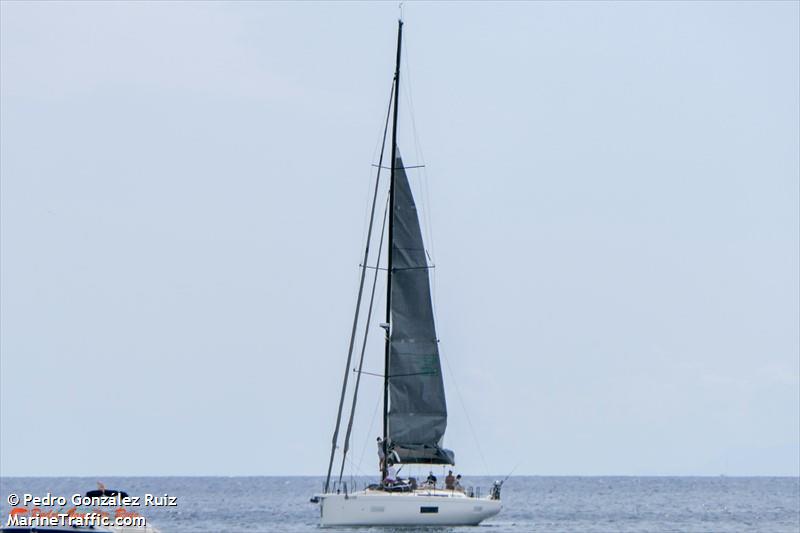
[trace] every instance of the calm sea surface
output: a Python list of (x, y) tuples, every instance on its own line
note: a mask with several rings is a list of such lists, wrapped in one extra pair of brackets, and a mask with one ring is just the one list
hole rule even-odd
[[(520, 532), (731, 532), (735, 531), (800, 532), (800, 478), (582, 477), (519, 477), (510, 477), (503, 488), (503, 512), (478, 527), (405, 529), (401, 531), (430, 531), (460, 533), (482, 531), (489, 533)], [(136, 509), (163, 532), (300, 532), (317, 530), (318, 508), (308, 500), (322, 485), (318, 477), (135, 477), (103, 479), (107, 486), (124, 490), (132, 496), (169, 494), (178, 498), (178, 507)], [(56, 496), (67, 496), (95, 488), (95, 478), (0, 478), (1, 509), (4, 525), (9, 512), (8, 495), (12, 493), (42, 496), (49, 492)], [(469, 478), (466, 483), (490, 487), (492, 478)], [(396, 528), (360, 528), (355, 531), (396, 531)], [(332, 528), (323, 531), (343, 531)]]

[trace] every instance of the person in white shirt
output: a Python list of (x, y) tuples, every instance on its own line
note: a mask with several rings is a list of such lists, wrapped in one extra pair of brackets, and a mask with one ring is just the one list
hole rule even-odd
[(394, 484), (397, 480), (397, 468), (393, 465), (389, 465), (387, 469), (387, 474), (383, 484)]

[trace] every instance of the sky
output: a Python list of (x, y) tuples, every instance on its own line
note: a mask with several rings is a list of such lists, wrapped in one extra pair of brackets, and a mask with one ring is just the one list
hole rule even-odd
[[(758, 2), (406, 3), (399, 144), (406, 163), (426, 166), (410, 174), (422, 211), (435, 273), (434, 294), (449, 413), (445, 445), (454, 450), (460, 472), (561, 475), (800, 475), (800, 3)], [(370, 190), (392, 77), (398, 6), (390, 3), (1, 2), (0, 16), (0, 472), (3, 476), (114, 475), (321, 475), (327, 463), (356, 296)], [(364, 376), (348, 472), (374, 473), (381, 380)], [(365, 369), (381, 372), (380, 311), (372, 321)]]

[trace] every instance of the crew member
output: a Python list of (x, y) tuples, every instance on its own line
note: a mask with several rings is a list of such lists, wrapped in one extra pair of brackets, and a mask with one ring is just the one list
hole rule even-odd
[(448, 490), (454, 490), (455, 488), (456, 479), (453, 475), (453, 471), (449, 470), (448, 474), (445, 479), (445, 488)]

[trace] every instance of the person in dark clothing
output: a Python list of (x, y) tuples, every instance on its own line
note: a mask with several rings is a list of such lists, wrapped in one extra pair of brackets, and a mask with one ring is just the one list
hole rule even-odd
[(436, 476), (433, 475), (432, 471), (431, 471), (428, 476), (426, 480), (426, 484), (430, 485), (435, 487), (437, 480)]
[(379, 470), (383, 472), (385, 458), (385, 454), (383, 441), (381, 437), (377, 437), (377, 443), (379, 459)]

